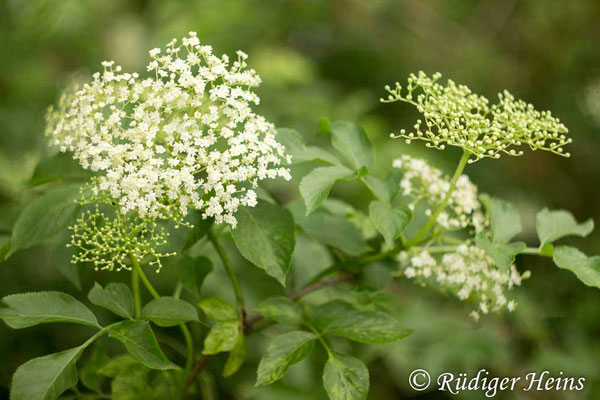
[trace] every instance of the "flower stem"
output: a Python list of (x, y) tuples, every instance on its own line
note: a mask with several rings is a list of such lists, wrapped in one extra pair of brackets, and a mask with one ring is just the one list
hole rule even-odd
[(161, 297), (158, 293), (154, 288), (146, 276), (141, 267), (138, 260), (137, 259), (134, 255), (130, 253), (130, 257), (133, 267), (133, 269), (137, 274), (144, 284), (145, 286), (151, 294), (155, 299)]
[(136, 268), (132, 268), (131, 279), (131, 284), (134, 300), (135, 312), (134, 314), (136, 319), (140, 318), (141, 312), (141, 300), (139, 280), (139, 276)]
[[(190, 332), (184, 322), (179, 325), (186, 344), (187, 352), (186, 360), (185, 369), (186, 374), (188, 374), (193, 366), (195, 355), (194, 344)], [(142, 281), (147, 289), (155, 299), (161, 297), (146, 276), (137, 259), (133, 254), (130, 254), (130, 258), (133, 266), (133, 271)], [(139, 297), (139, 283), (138, 285), (138, 299)]]
[(418, 233), (410, 240), (406, 244), (406, 249), (420, 243), (422, 239), (434, 225), (440, 213), (445, 209), (456, 186), (457, 180), (461, 175), (471, 154), (464, 150), (462, 156), (451, 179), (449, 188), (440, 204), (435, 210), (428, 221)]
[(185, 369), (185, 375), (188, 375), (191, 371), (193, 367), (194, 363), (195, 355), (194, 343), (192, 337), (188, 328), (185, 323), (180, 324), (180, 328), (186, 344), (187, 351)]
[(235, 294), (238, 307), (238, 311), (240, 315), (240, 319), (243, 323), (245, 314), (244, 307), (244, 302), (242, 293), (240, 285), (236, 275), (232, 267), (228, 257), (224, 249), (221, 244), (211, 231), (209, 231), (208, 236), (209, 239), (218, 254), (225, 269), (232, 284), (233, 289)]

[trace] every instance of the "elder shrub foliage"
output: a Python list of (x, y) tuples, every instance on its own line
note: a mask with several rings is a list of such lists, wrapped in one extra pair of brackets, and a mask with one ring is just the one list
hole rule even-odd
[[(519, 211), (510, 202), (480, 191), (464, 172), (468, 165), (483, 159), (525, 155), (524, 147), (569, 157), (564, 147), (571, 142), (565, 126), (548, 111), (539, 111), (505, 91), (495, 103), (450, 80), (443, 84), (441, 75), (411, 74), (405, 89), (397, 83), (382, 102), (405, 102), (415, 107), (422, 116), (411, 129), (392, 135), (442, 150), (452, 145), (463, 152), (453, 172), (447, 174), (424, 159), (399, 154), (388, 176), (372, 175), (373, 149), (365, 132), (353, 122), (320, 120), (319, 125), (331, 145), (308, 145), (297, 131), (277, 127), (256, 112), (260, 100), (254, 91), (261, 79), (247, 64), (247, 55), (240, 51), (234, 60), (213, 54), (212, 47), (202, 44), (194, 32), (186, 38), (152, 50), (146, 72), (125, 73), (111, 61), (85, 85), (68, 90), (48, 113), (46, 136), (58, 153), (36, 170), (37, 195), (16, 219), (10, 240), (2, 241), (0, 256), (3, 260), (20, 250), (61, 238), (69, 230), (73, 263), (127, 277), (105, 285), (95, 284), (88, 294), (88, 302), (115, 315), (105, 324), (84, 303), (65, 293), (48, 291), (8, 295), (0, 302), (0, 318), (14, 330), (54, 322), (88, 325), (94, 332), (78, 347), (30, 360), (17, 369), (12, 380), (11, 400), (47, 400), (59, 398), (168, 399), (200, 397), (197, 383), (203, 369), (223, 353), (223, 376), (233, 376), (246, 361), (248, 335), (279, 326), (256, 368), (256, 385), (270, 385), (284, 377), (288, 369), (317, 350), (327, 354), (322, 383), (331, 400), (365, 399), (369, 389), (369, 373), (362, 360), (339, 343), (350, 341), (373, 345), (401, 340), (414, 332), (396, 316), (391, 292), (370, 285), (363, 274), (368, 266), (385, 261), (396, 279), (405, 279), (446, 292), (471, 305), (470, 318), (477, 320), (491, 313), (512, 312), (518, 305), (511, 292), (532, 274), (517, 269), (514, 258), (521, 254), (536, 254), (573, 273), (586, 285), (600, 287), (600, 259), (559, 243), (566, 236), (586, 237), (594, 228), (593, 220), (578, 222), (568, 211), (543, 209), (536, 214), (537, 244), (514, 240), (521, 230)], [(326, 246), (334, 263), (300, 288), (290, 289), (292, 258), (299, 235)], [(245, 284), (232, 265), (236, 252), (281, 286), (281, 296), (262, 298), (253, 308), (244, 300)], [(361, 182), (373, 196), (369, 206), (361, 210), (329, 196), (333, 185), (349, 181)], [(216, 267), (225, 269), (235, 301), (204, 295), (203, 281)], [(302, 198), (280, 203), (258, 184), (270, 179), (282, 179), (297, 187)], [(168, 293), (160, 293), (151, 283), (166, 257), (173, 260), (179, 276)], [(123, 345), (121, 355), (109, 355), (98, 340), (102, 335)], [(203, 244), (212, 245), (221, 265), (213, 266), (209, 258), (191, 251)], [(313, 168), (300, 179), (289, 174), (292, 163), (309, 163)], [(310, 295), (329, 287), (341, 288), (324, 297)], [(231, 237), (236, 249), (224, 246), (225, 237)], [(153, 298), (144, 303), (143, 291)], [(165, 352), (165, 343), (177, 350)]]

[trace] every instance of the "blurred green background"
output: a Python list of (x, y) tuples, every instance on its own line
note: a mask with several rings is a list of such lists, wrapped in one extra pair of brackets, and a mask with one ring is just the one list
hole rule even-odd
[[(0, 0), (0, 211), (6, 222), (32, 195), (27, 183), (38, 161), (48, 154), (43, 134), (45, 108), (56, 101), (61, 88), (96, 71), (102, 60), (113, 59), (127, 70), (144, 70), (147, 51), (194, 30), (203, 42), (214, 46), (216, 53), (230, 53), (241, 48), (250, 55), (250, 64), (262, 77), (260, 112), (279, 125), (295, 127), (310, 141), (318, 141), (317, 124), (320, 117), (355, 120), (364, 126), (377, 148), (378, 172), (387, 171), (393, 158), (407, 152), (428, 157), (436, 165), (451, 172), (457, 158), (455, 153), (426, 151), (424, 146), (389, 139), (388, 132), (412, 126), (416, 113), (403, 104), (382, 105), (378, 102), (385, 84), (404, 80), (411, 71), (439, 72), (492, 98), (504, 88), (542, 109), (551, 109), (569, 128), (574, 141), (570, 160), (540, 152), (527, 154), (523, 157), (481, 161), (465, 170), (480, 189), (519, 205), (524, 227), (522, 239), (535, 246), (534, 216), (544, 206), (570, 209), (580, 220), (591, 216), (600, 223), (600, 2), (596, 0), (331, 0), (327, 1), (293, 0)], [(445, 296), (401, 282), (393, 285), (407, 326), (418, 331), (408, 339), (386, 347), (357, 347), (359, 357), (368, 362), (371, 373), (370, 399), (410, 399), (481, 398), (477, 392), (447, 397), (442, 393), (416, 393), (408, 387), (407, 377), (414, 368), (424, 368), (435, 374), (442, 371), (475, 373), (483, 367), (500, 376), (522, 376), (528, 371), (548, 370), (587, 378), (585, 390), (579, 393), (553, 392), (499, 394), (497, 398), (600, 399), (600, 292), (583, 286), (570, 273), (556, 269), (549, 261), (523, 256), (518, 260), (519, 269), (530, 269), (534, 275), (516, 293), (520, 306), (512, 315), (491, 316), (476, 324), (468, 319), (470, 307)], [(97, 273), (81, 268), (81, 291), (64, 276), (67, 257), (61, 243), (20, 252), (0, 266), (0, 296), (31, 290), (65, 290), (83, 299), (94, 280), (127, 279), (126, 273)], [(316, 355), (296, 366), (280, 384), (258, 390), (252, 387), (255, 375), (251, 366), (229, 379), (220, 378), (219, 360), (202, 376), (212, 390), (213, 399), (325, 399), (320, 380), (323, 359)], [(43, 326), (15, 332), (2, 323), (0, 327), (0, 399), (7, 398), (10, 378), (17, 366), (31, 358), (72, 347), (83, 341), (89, 331), (68, 325)], [(263, 279), (258, 270), (237, 261), (252, 300), (278, 291), (277, 285)], [(295, 259), (295, 270), (315, 270), (328, 262), (319, 251), (300, 241), (298, 248), (314, 253), (314, 259)], [(349, 184), (333, 193), (360, 208), (365, 206), (365, 192)], [(248, 364), (254, 366), (273, 331), (251, 337)], [(578, 244), (587, 254), (600, 254), (599, 233)], [(206, 282), (207, 292), (216, 291), (223, 274), (217, 269)], [(168, 265), (155, 279), (165, 290), (172, 286)], [(282, 199), (293, 199), (297, 194), (284, 185), (272, 186)], [(301, 167), (295, 170), (297, 178), (308, 170)]]

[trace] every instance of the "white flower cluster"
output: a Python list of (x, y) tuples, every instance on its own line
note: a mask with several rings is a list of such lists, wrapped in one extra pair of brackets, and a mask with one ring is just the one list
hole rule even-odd
[(105, 72), (94, 74), (94, 80), (79, 90), (60, 99), (58, 108), (49, 112), (47, 130), (50, 142), (63, 152), (70, 151), (83, 167), (99, 173), (92, 188), (95, 198), (114, 204), (122, 215), (132, 211), (143, 219), (182, 219), (190, 208), (201, 210), (204, 217), (214, 217), (216, 224), (224, 222), (236, 227), (235, 211), (241, 206), (253, 206), (258, 202), (254, 188), (260, 180), (280, 177), (290, 179), (289, 170), (281, 165), (286, 158), (284, 147), (276, 141), (274, 126), (263, 117), (252, 112), (251, 106), (260, 102), (252, 88), (259, 86), (260, 79), (254, 70), (247, 69), (246, 54), (238, 50), (236, 60), (231, 63), (227, 56), (215, 57), (210, 46), (202, 45), (193, 31), (179, 45), (175, 38), (162, 50), (157, 48), (149, 52), (151, 60), (146, 69), (154, 76), (143, 79), (136, 73), (126, 73), (112, 62), (102, 62)]
[(546, 150), (566, 157), (570, 154), (563, 151), (563, 146), (570, 143), (572, 139), (566, 137), (567, 128), (548, 111), (538, 112), (531, 104), (515, 99), (507, 90), (500, 94), (498, 103), (490, 106), (487, 98), (474, 93), (466, 86), (456, 84), (450, 79), (445, 86), (439, 83), (442, 74), (437, 73), (430, 77), (423, 72), (417, 74), (410, 74), (404, 95), (402, 85), (396, 83), (394, 88), (384, 87), (389, 93), (388, 99), (381, 99), (382, 102), (402, 101), (414, 105), (423, 116), (425, 121), (418, 120), (414, 126), (415, 132), (407, 133), (404, 129), (396, 136), (405, 137), (407, 144), (414, 140), (424, 140), (427, 146), (443, 150), (447, 145), (460, 147), (474, 157), (468, 160), (472, 163), (485, 157), (497, 159), (502, 153), (513, 156), (523, 155), (522, 151), (512, 148), (527, 144), (533, 150)]
[(516, 286), (520, 286), (522, 280), (528, 278), (530, 274), (527, 270), (523, 275), (519, 273), (513, 264), (508, 271), (503, 271), (495, 267), (492, 259), (481, 249), (472, 245), (462, 244), (453, 251), (443, 254), (438, 260), (426, 249), (413, 251), (413, 253), (403, 252), (399, 253), (399, 259), (402, 269), (401, 274), (422, 284), (432, 283), (440, 289), (448, 291), (462, 300), (468, 300), (478, 303), (477, 309), (470, 314), (477, 321), (481, 314), (486, 314), (491, 311), (514, 310), (516, 306), (516, 301), (507, 299), (507, 292)]
[[(436, 208), (443, 200), (450, 187), (450, 179), (439, 170), (429, 165), (425, 160), (412, 157), (404, 154), (401, 158), (394, 160), (393, 167), (401, 170), (403, 174), (400, 184), (402, 195), (412, 198), (411, 208), (421, 200), (426, 200), (431, 207), (426, 210), (427, 215), (431, 215), (431, 210)], [(437, 224), (447, 230), (454, 230), (473, 227), (477, 233), (484, 229), (487, 221), (478, 198), (477, 186), (473, 184), (466, 175), (461, 175), (458, 179), (454, 190), (451, 194), (446, 209), (440, 213), (436, 220)]]

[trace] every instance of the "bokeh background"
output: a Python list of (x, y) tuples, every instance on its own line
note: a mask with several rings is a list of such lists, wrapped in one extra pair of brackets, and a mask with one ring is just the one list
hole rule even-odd
[[(569, 160), (541, 152), (495, 161), (483, 160), (466, 171), (482, 190), (518, 204), (523, 221), (522, 239), (535, 246), (534, 214), (544, 206), (570, 209), (580, 220), (590, 216), (600, 223), (600, 2), (596, 0), (318, 0), (0, 0), (0, 213), (5, 224), (0, 229), (5, 234), (11, 219), (34, 194), (28, 183), (37, 162), (49, 154), (43, 137), (44, 112), (66, 85), (99, 69), (100, 61), (111, 58), (128, 70), (144, 70), (147, 51), (193, 30), (220, 54), (242, 49), (250, 55), (250, 64), (262, 77), (260, 111), (279, 126), (295, 127), (310, 141), (320, 141), (317, 124), (320, 117), (359, 121), (377, 147), (378, 172), (387, 171), (393, 158), (403, 153), (423, 155), (451, 173), (458, 154), (427, 151), (418, 142), (408, 146), (387, 136), (390, 131), (412, 126), (416, 113), (402, 104), (383, 105), (378, 102), (385, 84), (404, 80), (411, 71), (439, 72), (492, 98), (504, 88), (542, 109), (551, 109), (569, 128), (574, 141)], [(442, 371), (475, 373), (483, 367), (500, 376), (523, 376), (526, 372), (548, 370), (587, 378), (585, 390), (579, 393), (525, 393), (499, 394), (498, 399), (600, 399), (600, 291), (585, 287), (570, 274), (553, 266), (550, 261), (522, 255), (518, 260), (519, 269), (530, 269), (534, 275), (516, 293), (520, 306), (513, 314), (488, 317), (476, 325), (467, 317), (470, 307), (437, 293), (401, 282), (393, 284), (406, 325), (418, 333), (395, 345), (356, 348), (361, 358), (369, 362), (371, 377), (370, 399), (445, 399), (444, 393), (416, 393), (407, 386), (407, 377), (414, 368), (427, 368), (433, 375)], [(30, 290), (66, 290), (82, 300), (95, 279), (103, 282), (118, 275), (66, 267), (68, 257), (60, 244), (23, 251), (0, 265), (0, 296)], [(261, 389), (253, 388), (254, 370), (249, 366), (230, 379), (220, 378), (219, 359), (203, 374), (207, 399), (326, 399), (320, 380), (323, 356), (317, 354), (293, 368), (281, 384)], [(72, 347), (83, 341), (90, 331), (69, 325), (42, 326), (16, 332), (0, 324), (0, 399), (8, 397), (9, 380), (16, 367), (30, 358)], [(243, 281), (251, 283), (248, 295), (251, 299), (279, 290), (274, 283), (265, 281), (257, 270), (237, 262)], [(327, 263), (326, 256), (302, 242), (297, 246), (315, 257), (296, 259), (294, 269), (316, 270)], [(364, 209), (366, 196), (359, 186), (342, 185), (333, 195)], [(267, 331), (250, 339), (250, 365), (255, 365), (272, 332)], [(589, 254), (600, 254), (599, 233), (576, 243)], [(217, 268), (206, 283), (208, 293), (215, 290), (223, 276)], [(173, 275), (166, 269), (153, 279), (166, 290)], [(293, 199), (298, 195), (288, 186), (274, 187), (279, 197)], [(374, 272), (375, 280), (385, 285), (390, 277)], [(465, 393), (457, 398), (478, 399), (482, 394)], [(300, 167), (295, 172), (299, 177), (307, 170)]]

